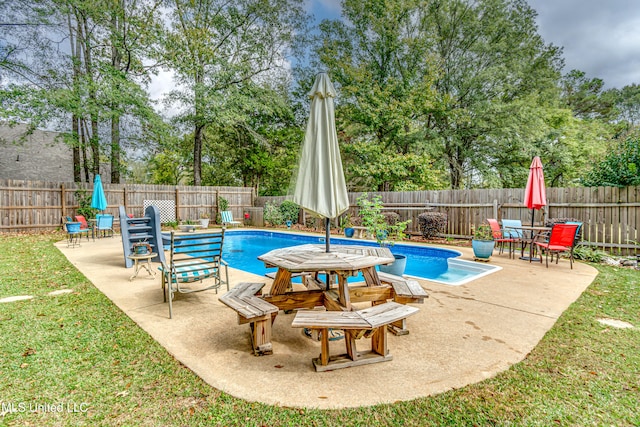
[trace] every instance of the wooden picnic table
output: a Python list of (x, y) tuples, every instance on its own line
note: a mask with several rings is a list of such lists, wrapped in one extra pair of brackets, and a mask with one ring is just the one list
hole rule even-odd
[[(322, 272), (331, 275), (336, 275), (338, 279), (338, 303), (346, 310), (351, 310), (351, 298), (347, 282), (348, 277), (362, 273), (366, 286), (370, 288), (382, 286), (375, 268), (376, 265), (393, 263), (395, 259), (388, 247), (383, 247), (347, 245), (332, 245), (330, 252), (326, 252), (324, 245), (307, 244), (298, 246), (276, 249), (258, 257), (268, 267), (278, 267), (269, 295), (265, 295), (265, 299), (274, 304), (280, 306), (278, 296), (283, 295), (292, 288), (291, 275), (298, 273), (310, 273), (314, 274)], [(294, 306), (286, 305), (280, 309), (311, 308), (308, 303), (295, 297)], [(300, 295), (304, 300), (308, 296), (316, 306), (321, 304), (316, 304), (316, 296), (312, 293), (305, 292)], [(339, 309), (329, 305), (328, 309)], [(297, 300), (300, 306), (295, 306)]]
[[(262, 296), (264, 300), (284, 310), (307, 308), (324, 305), (327, 311), (309, 310), (299, 310), (291, 326), (320, 330), (321, 342), (321, 356), (313, 360), (316, 371), (324, 371), (392, 360), (387, 345), (387, 328), (395, 323), (402, 326), (405, 318), (417, 312), (417, 308), (386, 300), (395, 298), (394, 286), (382, 283), (375, 266), (394, 262), (395, 258), (387, 247), (344, 245), (333, 245), (327, 253), (324, 245), (309, 244), (273, 250), (258, 257), (268, 267), (278, 268), (270, 293)], [(326, 290), (321, 289), (301, 291), (293, 291), (291, 281), (293, 274), (315, 274), (325, 272), (329, 277), (337, 275), (338, 287), (337, 298), (328, 285)], [(337, 355), (329, 355), (329, 328), (343, 330), (346, 353)], [(348, 277), (363, 274), (365, 286), (350, 288), (347, 283)], [(356, 340), (363, 337), (371, 338), (371, 348), (363, 351), (357, 351)], [(372, 307), (353, 311), (352, 302), (372, 302)]]

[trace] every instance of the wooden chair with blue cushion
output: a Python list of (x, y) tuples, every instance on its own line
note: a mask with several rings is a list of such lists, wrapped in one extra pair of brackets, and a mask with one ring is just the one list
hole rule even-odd
[[(225, 285), (229, 291), (228, 265), (222, 258), (222, 250), (224, 239), (224, 227), (221, 231), (215, 232), (180, 234), (171, 231), (169, 251), (166, 263), (162, 262), (160, 269), (162, 273), (162, 286), (164, 297), (164, 301), (169, 303), (169, 317), (172, 318), (172, 304), (175, 292), (184, 294), (215, 289), (216, 293), (221, 286)], [(198, 286), (194, 288), (195, 282), (199, 282)], [(224, 268), (224, 277), (221, 275)]]

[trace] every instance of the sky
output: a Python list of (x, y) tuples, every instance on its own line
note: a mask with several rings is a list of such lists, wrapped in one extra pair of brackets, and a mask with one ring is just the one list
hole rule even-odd
[[(588, 78), (603, 78), (606, 88), (618, 88), (635, 83), (640, 84), (640, 0), (528, 0), (529, 5), (538, 13), (537, 22), (540, 34), (546, 42), (562, 48), (565, 61), (564, 73), (577, 69), (585, 72)], [(340, 18), (340, 0), (308, 0), (309, 8), (318, 21), (324, 18), (335, 19)]]

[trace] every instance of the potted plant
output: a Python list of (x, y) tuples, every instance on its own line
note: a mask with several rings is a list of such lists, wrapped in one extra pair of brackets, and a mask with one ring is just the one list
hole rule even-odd
[(479, 225), (475, 230), (472, 242), (472, 246), (475, 260), (487, 262), (492, 254), (495, 244), (492, 229), (487, 223)]
[(200, 215), (200, 221), (202, 228), (208, 228), (209, 224), (210, 217), (208, 213), (206, 212), (202, 212)]
[(340, 227), (343, 231), (344, 235), (348, 238), (352, 238), (354, 234), (355, 230), (353, 227), (352, 221), (350, 216), (347, 214), (340, 218)]
[[(383, 213), (382, 215), (382, 201), (380, 196), (375, 196), (369, 201), (367, 193), (365, 193), (357, 199), (357, 203), (360, 209), (359, 214), (362, 219), (362, 225), (367, 228), (368, 235), (375, 236), (377, 243), (381, 246), (392, 246), (398, 240), (403, 240), (406, 236), (404, 232), (411, 220), (403, 221), (393, 220), (389, 222)], [(400, 276), (403, 274), (406, 266), (406, 256), (398, 254), (393, 254), (396, 261), (385, 266), (378, 266), (381, 271)]]

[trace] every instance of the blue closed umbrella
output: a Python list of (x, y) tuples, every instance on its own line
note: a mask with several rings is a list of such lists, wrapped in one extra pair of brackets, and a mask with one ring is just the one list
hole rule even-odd
[(94, 179), (94, 187), (92, 196), (91, 207), (99, 210), (100, 211), (104, 211), (107, 207), (107, 202), (101, 180), (100, 175), (96, 175)]

